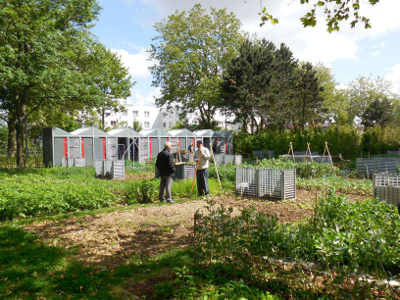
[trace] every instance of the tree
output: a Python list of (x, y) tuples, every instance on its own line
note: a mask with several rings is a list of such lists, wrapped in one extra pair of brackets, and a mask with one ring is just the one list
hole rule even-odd
[(271, 121), (277, 125), (283, 133), (285, 124), (292, 120), (295, 112), (294, 101), (293, 103), (295, 80), (295, 71), (298, 67), (298, 60), (295, 59), (290, 49), (283, 42), (278, 49), (277, 48), (274, 54), (274, 75), (271, 81), (271, 86), (270, 109), (269, 116)]
[(324, 90), (319, 94), (323, 98), (322, 109), (326, 112), (325, 119), (331, 118), (335, 118), (336, 114), (335, 113), (337, 109), (336, 85), (338, 85), (338, 83), (335, 79), (331, 69), (326, 67), (321, 61), (314, 66), (314, 70), (316, 71), (316, 75), (318, 79), (318, 85)]
[(310, 62), (302, 63), (295, 73), (294, 100), (295, 119), (292, 120), (294, 125), (296, 119), (300, 126), (303, 132), (307, 122), (316, 124), (320, 120), (321, 108), (323, 99), (320, 93), (323, 92), (323, 87), (320, 86), (318, 79), (316, 75), (317, 71), (313, 67), (313, 66)]
[(386, 97), (382, 99), (377, 99), (372, 102), (362, 116), (362, 123), (365, 128), (369, 128), (379, 124), (382, 128), (383, 127), (389, 124), (393, 119), (393, 103)]
[(243, 121), (243, 128), (247, 129), (248, 120), (252, 124), (251, 129), (252, 133), (255, 125), (257, 133), (261, 129), (263, 122), (259, 126), (255, 118), (258, 117), (263, 120), (266, 115), (268, 107), (269, 87), (273, 73), (274, 52), (275, 48), (274, 44), (264, 39), (260, 41), (253, 41), (247, 40), (239, 47), (239, 56), (231, 60), (227, 67), (222, 85), (223, 95), (222, 99), (224, 106), (234, 113), (239, 119)]
[(394, 95), (391, 90), (392, 88), (392, 84), (391, 82), (380, 77), (374, 80), (369, 77), (359, 76), (348, 85), (347, 93), (348, 97), (348, 114), (350, 122), (354, 122), (356, 117), (361, 119), (364, 113), (374, 100), (380, 98), (382, 99), (386, 97), (390, 99), (394, 97)]
[(0, 76), (0, 109), (7, 112), (9, 121), (15, 124), (17, 140), (17, 165), (22, 168), (24, 164), (24, 139), (27, 120), (41, 109), (70, 111), (74, 110), (101, 106), (107, 97), (99, 85), (104, 63), (103, 56), (105, 47), (90, 33), (91, 24), (98, 16), (100, 8), (96, 0), (43, 0), (39, 1), (29, 0), (0, 0)]
[(131, 95), (130, 90), (135, 83), (136, 82), (131, 82), (131, 78), (127, 69), (122, 65), (121, 58), (109, 50), (104, 48), (100, 48), (98, 53), (104, 57), (101, 58), (103, 62), (101, 66), (96, 78), (97, 84), (104, 96), (103, 105), (98, 109), (101, 116), (101, 126), (105, 129), (105, 122), (106, 112), (111, 110), (118, 111), (124, 110), (123, 106), (119, 105), (118, 98), (126, 98)]
[(143, 130), (143, 126), (141, 122), (135, 118), (133, 124), (133, 130), (136, 130), (134, 131), (139, 132)]
[[(339, 22), (350, 20), (351, 28), (354, 28), (358, 22), (363, 23), (366, 29), (371, 28), (370, 20), (359, 13), (361, 5), (368, 5), (375, 6), (380, 0), (369, 0), (365, 1), (361, 4), (359, 0), (351, 0), (353, 1), (345, 0), (317, 0), (313, 7), (305, 16), (300, 19), (304, 27), (314, 27), (317, 22), (316, 13), (317, 9), (323, 9), (325, 20), (328, 28), (327, 29), (328, 32), (339, 31)], [(269, 20), (272, 24), (278, 24), (278, 19), (268, 13), (266, 8), (262, 7), (260, 14), (262, 23), (259, 25), (262, 26)], [(300, 0), (300, 4), (309, 4), (310, 0)]]
[(155, 28), (159, 35), (152, 39), (158, 43), (151, 45), (149, 60), (155, 63), (150, 68), (153, 78), (152, 86), (161, 87), (161, 97), (155, 99), (156, 106), (169, 108), (176, 106), (190, 113), (198, 112), (199, 123), (209, 128), (221, 96), (221, 83), (224, 70), (231, 58), (235, 57), (239, 45), (243, 38), (240, 32), (241, 23), (232, 13), (228, 14), (225, 9), (219, 10), (212, 8), (209, 14), (202, 8), (200, 4), (196, 4), (189, 12), (177, 12), (161, 22), (155, 24)]

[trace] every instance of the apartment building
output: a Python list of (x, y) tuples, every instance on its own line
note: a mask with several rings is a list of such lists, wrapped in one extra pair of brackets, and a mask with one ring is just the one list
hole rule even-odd
[[(152, 107), (141, 107), (128, 104), (131, 101), (121, 98), (120, 103), (125, 107), (125, 111), (119, 112), (110, 111), (105, 119), (105, 125), (108, 126), (122, 125), (119, 127), (123, 127), (122, 123), (132, 128), (134, 120), (141, 122), (144, 130), (159, 128), (166, 130), (170, 130), (182, 117), (187, 119), (189, 124), (193, 124), (196, 119), (196, 113), (189, 113), (184, 115), (183, 111), (176, 109), (171, 109)], [(220, 127), (227, 130), (234, 130), (238, 129), (238, 124), (234, 122), (235, 119), (233, 115), (225, 115), (223, 111), (218, 110), (214, 116), (215, 119)]]
[(133, 127), (133, 124), (135, 120), (139, 121), (142, 125), (143, 129), (148, 129), (161, 128), (165, 130), (169, 130), (179, 121), (181, 112), (179, 110), (175, 109), (168, 110), (164, 108), (160, 109), (155, 107), (143, 107), (133, 106), (125, 102), (126, 100), (121, 101), (121, 103), (125, 107), (125, 111), (117, 112), (111, 111), (105, 119), (106, 126), (113, 126), (121, 124), (125, 124), (125, 126)]

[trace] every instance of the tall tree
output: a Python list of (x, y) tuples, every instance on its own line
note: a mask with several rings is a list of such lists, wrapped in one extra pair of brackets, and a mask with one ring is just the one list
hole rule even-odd
[(323, 90), (319, 83), (316, 70), (315, 70), (310, 62), (300, 64), (302, 65), (296, 70), (295, 75), (296, 83), (294, 89), (294, 114), (293, 124), (296, 119), (300, 127), (303, 131), (307, 122), (311, 124), (320, 121), (322, 103), (323, 99), (320, 94)]
[(289, 47), (282, 43), (278, 49), (276, 49), (274, 56), (274, 75), (271, 81), (271, 88), (272, 94), (270, 100), (270, 118), (273, 123), (275, 123), (283, 132), (285, 124), (292, 120), (295, 109), (293, 99), (294, 93), (295, 77), (294, 79), (295, 71), (298, 66), (298, 60), (295, 59)]
[(0, 75), (0, 108), (8, 112), (10, 120), (14, 120), (17, 134), (17, 165), (23, 167), (25, 159), (23, 149), (26, 123), (28, 118), (42, 108), (51, 109), (60, 109), (60, 104), (67, 111), (72, 107), (77, 110), (86, 107), (94, 107), (104, 103), (104, 94), (96, 80), (104, 62), (102, 55), (104, 48), (90, 32), (91, 22), (97, 19), (100, 8), (96, 0), (0, 0)]
[(105, 119), (107, 112), (111, 110), (120, 111), (126, 109), (121, 105), (119, 104), (118, 99), (122, 98), (126, 98), (131, 95), (130, 90), (135, 83), (136, 82), (131, 82), (131, 78), (127, 69), (122, 65), (121, 58), (107, 49), (101, 48), (99, 52), (102, 56), (101, 60), (103, 61), (96, 75), (95, 79), (104, 97), (102, 105), (98, 109), (101, 116), (101, 126), (105, 129)]
[(239, 45), (243, 39), (240, 29), (241, 23), (232, 13), (227, 13), (226, 9), (218, 10), (212, 7), (209, 14), (197, 3), (190, 11), (177, 12), (169, 16), (167, 20), (158, 23), (154, 26), (159, 35), (152, 39), (158, 43), (151, 45), (149, 60), (155, 63), (150, 69), (153, 76), (153, 86), (161, 88), (161, 97), (155, 99), (156, 106), (169, 108), (176, 106), (190, 113), (199, 112), (199, 123), (210, 128), (221, 94), (221, 83), (224, 70), (230, 59), (236, 56)]
[(335, 79), (333, 74), (331, 68), (326, 67), (321, 61), (314, 66), (314, 70), (316, 71), (316, 75), (318, 79), (318, 85), (324, 90), (319, 94), (323, 99), (322, 107), (326, 112), (325, 118), (335, 118), (335, 114), (337, 103), (336, 91), (336, 87), (338, 83)]
[(380, 77), (374, 80), (369, 77), (361, 76), (352, 81), (348, 86), (347, 92), (348, 96), (348, 114), (350, 122), (354, 122), (355, 118), (361, 119), (363, 114), (375, 99), (382, 98), (382, 99), (386, 97), (390, 99), (394, 97), (392, 90), (392, 84), (391, 82)]
[(383, 127), (387, 125), (392, 121), (394, 116), (393, 113), (393, 103), (386, 97), (382, 99), (376, 99), (371, 103), (362, 116), (362, 123), (366, 129), (374, 126), (379, 125)]
[[(223, 105), (235, 114), (243, 123), (243, 128), (247, 129), (248, 121), (256, 127), (257, 133), (263, 123), (262, 121), (259, 127), (255, 118), (258, 117), (262, 120), (266, 117), (268, 107), (269, 87), (273, 74), (274, 44), (264, 39), (260, 41), (254, 41), (246, 40), (239, 49), (239, 56), (235, 58), (228, 64), (222, 85), (223, 91)], [(252, 134), (254, 126), (251, 126)]]

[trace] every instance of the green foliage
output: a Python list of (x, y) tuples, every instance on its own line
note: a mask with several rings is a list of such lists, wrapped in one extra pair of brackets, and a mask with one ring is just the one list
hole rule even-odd
[[(160, 179), (155, 179), (151, 180), (140, 180), (129, 182), (127, 187), (125, 189), (125, 200), (128, 204), (139, 203), (148, 203), (153, 202), (158, 199), (158, 195), (160, 183)], [(192, 185), (193, 179), (187, 179), (185, 180), (174, 180), (171, 193), (173, 198), (178, 198), (189, 197)], [(222, 192), (217, 181), (216, 178), (209, 178), (209, 186), (211, 194)], [(226, 189), (233, 188), (233, 182), (226, 182), (226, 180), (223, 184), (223, 188)], [(197, 191), (196, 179), (193, 189), (193, 195), (196, 195)]]
[(111, 206), (116, 204), (118, 198), (105, 187), (98, 186), (94, 187), (80, 184), (60, 182), (51, 186), (47, 183), (15, 184), (0, 184), (0, 219), (10, 219), (18, 217), (25, 217), (49, 215), (64, 213), (88, 209), (90, 210)]
[(336, 156), (340, 154), (345, 158), (352, 158), (357, 157), (358, 151), (358, 146), (360, 139), (360, 135), (355, 127), (347, 126), (342, 126), (332, 125), (324, 132), (321, 127), (311, 128), (307, 128), (302, 132), (295, 132), (287, 130), (283, 133), (279, 131), (267, 130), (254, 135), (242, 132), (234, 135), (234, 152), (239, 153), (252, 153), (256, 150), (274, 150), (276, 156), (288, 154), (290, 141), (293, 141), (293, 147), (295, 151), (305, 151), (307, 148), (307, 142), (311, 142), (311, 151), (318, 151), (322, 156), (324, 149), (324, 142), (327, 140), (331, 155)]
[(150, 60), (156, 63), (149, 68), (153, 76), (153, 86), (161, 88), (161, 97), (156, 99), (156, 105), (170, 107), (178, 105), (184, 110), (189, 112), (200, 111), (200, 118), (199, 123), (210, 126), (218, 103), (221, 97), (220, 92), (221, 73), (231, 58), (236, 55), (238, 46), (242, 40), (242, 35), (240, 31), (240, 21), (231, 13), (227, 13), (226, 9), (219, 9), (211, 8), (209, 12), (202, 8), (200, 4), (195, 4), (193, 8), (187, 12), (176, 12), (161, 22), (154, 24), (158, 35), (153, 39), (156, 43), (151, 45), (150, 54)]
[(223, 94), (223, 106), (234, 112), (237, 118), (243, 121), (243, 126), (247, 128), (246, 124), (248, 119), (254, 123), (255, 116), (262, 116), (268, 108), (268, 100), (270, 96), (270, 84), (273, 72), (274, 55), (275, 45), (271, 42), (264, 40), (266, 39), (252, 41), (247, 38), (239, 48), (239, 55), (231, 60), (227, 67), (226, 72), (221, 83)]
[(376, 275), (381, 278), (387, 278), (400, 271), (400, 256), (397, 250), (399, 235), (397, 228), (400, 224), (400, 219), (396, 207), (374, 200), (367, 200), (363, 202), (351, 201), (345, 196), (338, 196), (331, 192), (327, 197), (319, 200), (315, 208), (315, 217), (298, 224), (286, 224), (278, 225), (278, 217), (259, 212), (254, 208), (244, 208), (238, 216), (232, 216), (233, 208), (215, 207), (215, 203), (210, 202), (205, 215), (197, 213), (197, 234), (196, 249), (198, 265), (212, 267), (223, 266), (230, 267), (233, 273), (241, 272), (252, 278), (257, 277), (257, 271), (262, 267), (264, 259), (271, 262), (277, 259), (292, 262), (316, 262), (320, 271), (336, 269), (341, 271), (341, 279), (353, 273), (358, 275), (367, 273)]
[(375, 125), (385, 126), (392, 122), (394, 116), (393, 113), (393, 103), (386, 98), (381, 99), (377, 99), (370, 104), (362, 116), (362, 123), (364, 126), (364, 128), (369, 128)]
[[(235, 168), (237, 167), (231, 164), (225, 164), (227, 165), (222, 165), (218, 166), (218, 171), (220, 179), (223, 182), (234, 182), (235, 180)], [(210, 164), (209, 169), (209, 178), (212, 178), (217, 179), (217, 176), (214, 164)]]
[[(360, 9), (361, 5), (369, 5), (373, 6), (380, 2), (377, 0), (371, 0), (365, 1), (360, 4), (361, 0), (357, 0), (350, 2), (342, 0), (324, 0), (313, 4), (313, 8), (304, 15), (300, 20), (304, 27), (315, 27), (317, 20), (316, 11), (323, 8), (325, 21), (327, 26), (327, 30), (330, 34), (335, 31), (339, 31), (340, 25), (338, 23), (349, 20), (349, 23), (353, 29), (359, 22), (363, 24), (366, 29), (371, 28), (370, 20), (364, 16), (360, 14)], [(261, 17), (261, 26), (265, 25), (266, 21), (274, 25), (278, 23), (278, 19), (267, 11), (266, 7), (263, 7), (260, 13)], [(300, 0), (300, 4), (309, 4), (309, 0)]]
[[(156, 286), (155, 295), (157, 299), (166, 299), (173, 295), (177, 299), (196, 299), (219, 300), (231, 299), (234, 300), (241, 300), (245, 299), (250, 300), (278, 300), (283, 299), (278, 296), (271, 295), (270, 293), (257, 288), (247, 286), (243, 280), (244, 279), (234, 280), (229, 280), (212, 271), (206, 272), (200, 272), (197, 274), (191, 272), (188, 268), (185, 267), (181, 268), (175, 268), (175, 272), (177, 279), (172, 283), (167, 282)], [(162, 294), (165, 298), (161, 298)]]
[(378, 154), (382, 152), (386, 152), (388, 150), (397, 150), (400, 146), (400, 132), (398, 127), (388, 127), (390, 126), (383, 127), (379, 126), (375, 126), (366, 130), (363, 134), (361, 140), (361, 147), (363, 152), (373, 154)]
[(297, 188), (309, 190), (315, 189), (319, 189), (324, 190), (332, 188), (341, 193), (355, 194), (368, 195), (372, 196), (372, 180), (348, 180), (342, 179), (335, 177), (328, 177), (326, 178), (310, 178), (306, 179), (298, 178), (296, 184)]
[(338, 168), (327, 163), (322, 164), (315, 162), (310, 163), (308, 162), (294, 162), (290, 160), (286, 161), (271, 159), (273, 160), (265, 160), (265, 159), (259, 162), (259, 167), (267, 168), (284, 169), (296, 169), (296, 178), (308, 178), (323, 177), (340, 173)]

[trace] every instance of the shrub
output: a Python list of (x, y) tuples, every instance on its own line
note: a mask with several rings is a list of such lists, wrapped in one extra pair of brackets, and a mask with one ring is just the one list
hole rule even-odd
[(254, 150), (274, 150), (276, 157), (288, 153), (290, 141), (292, 141), (294, 150), (303, 151), (307, 150), (307, 143), (310, 142), (312, 151), (317, 151), (322, 154), (325, 146), (324, 142), (327, 141), (332, 155), (337, 157), (340, 153), (345, 157), (352, 158), (356, 157), (359, 151), (360, 135), (355, 127), (347, 126), (342, 126), (332, 125), (324, 132), (321, 127), (311, 128), (307, 128), (302, 132), (295, 132), (287, 130), (283, 133), (271, 130), (264, 131), (254, 135), (242, 132), (234, 135), (234, 152), (239, 153), (253, 153)]

